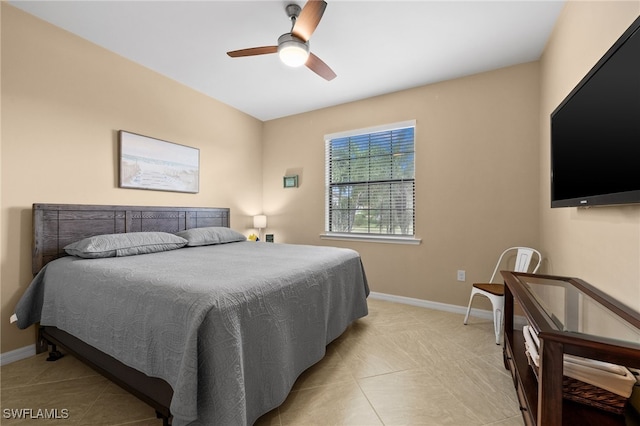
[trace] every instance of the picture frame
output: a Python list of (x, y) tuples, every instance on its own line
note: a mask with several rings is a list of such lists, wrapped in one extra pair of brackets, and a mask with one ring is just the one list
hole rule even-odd
[(119, 187), (123, 188), (195, 193), (199, 193), (199, 149), (125, 131), (121, 129), (118, 133), (119, 147)]
[(291, 176), (284, 176), (283, 179), (283, 187), (286, 188), (291, 188), (298, 187), (298, 177), (297, 175), (293, 175)]

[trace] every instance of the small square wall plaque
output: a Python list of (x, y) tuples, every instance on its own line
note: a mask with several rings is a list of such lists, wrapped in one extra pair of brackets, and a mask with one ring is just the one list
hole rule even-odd
[(283, 179), (283, 187), (286, 188), (293, 188), (298, 187), (298, 175), (295, 175), (291, 176), (284, 176)]

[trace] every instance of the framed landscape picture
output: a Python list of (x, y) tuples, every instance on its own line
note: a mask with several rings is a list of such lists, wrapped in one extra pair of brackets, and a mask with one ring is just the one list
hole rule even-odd
[(128, 188), (195, 193), (199, 193), (199, 149), (186, 146), (120, 130), (118, 134), (119, 144), (119, 187)]

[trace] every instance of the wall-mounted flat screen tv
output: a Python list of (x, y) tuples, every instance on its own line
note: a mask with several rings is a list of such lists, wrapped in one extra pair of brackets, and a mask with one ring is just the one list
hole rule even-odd
[(634, 22), (551, 114), (551, 207), (565, 207), (640, 203), (640, 16)]

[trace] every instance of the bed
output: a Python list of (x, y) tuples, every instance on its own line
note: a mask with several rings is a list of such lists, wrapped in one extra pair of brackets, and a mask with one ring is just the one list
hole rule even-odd
[[(367, 315), (368, 286), (360, 258), (356, 251), (339, 248), (250, 242), (229, 228), (229, 209), (160, 207), (34, 204), (33, 280), (16, 308), (19, 328), (39, 323), (39, 348), (44, 351), (48, 345), (60, 345), (154, 408), (165, 424), (181, 425), (190, 424), (253, 424), (258, 417), (283, 403), (299, 374), (324, 357), (326, 345), (336, 338), (355, 320)], [(126, 238), (144, 235), (177, 234), (187, 238), (189, 245), (136, 255), (95, 258), (69, 257), (64, 249), (68, 244), (102, 234), (130, 234), (114, 236)], [(220, 241), (202, 241), (198, 239), (213, 232)], [(230, 234), (236, 239), (224, 240)]]

